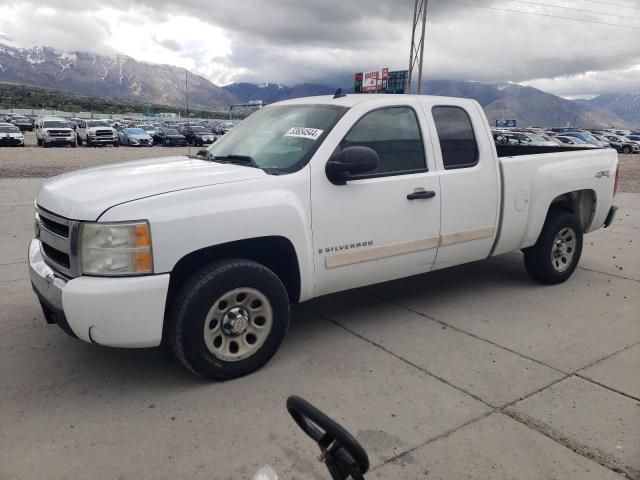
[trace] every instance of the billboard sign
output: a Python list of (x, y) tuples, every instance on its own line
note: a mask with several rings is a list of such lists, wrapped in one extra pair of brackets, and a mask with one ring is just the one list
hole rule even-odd
[(518, 125), (516, 120), (502, 119), (503, 120), (496, 120), (496, 127), (501, 128), (514, 128)]
[(387, 84), (389, 69), (384, 67), (383, 69), (375, 71), (363, 72), (362, 77), (361, 92), (363, 93), (376, 91), (381, 90), (385, 90)]

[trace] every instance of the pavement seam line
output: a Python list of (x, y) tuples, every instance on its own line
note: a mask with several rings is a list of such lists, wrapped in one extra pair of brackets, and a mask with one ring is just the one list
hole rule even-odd
[(570, 374), (566, 374), (561, 378), (557, 379), (531, 393), (524, 396), (520, 398), (510, 402), (507, 404), (497, 409), (497, 411), (503, 412), (507, 409), (522, 401), (526, 400), (538, 394), (547, 389), (552, 387), (561, 382), (568, 379), (573, 375)]
[(486, 418), (495, 413), (500, 413), (495, 410), (491, 410), (476, 418), (470, 420), (454, 428), (448, 430), (420, 444), (394, 456), (373, 467), (370, 471), (376, 470), (403, 457), (412, 453), (419, 449), (439, 440), (447, 437), (461, 429), (473, 424)]
[(606, 355), (584, 366), (577, 369), (570, 373), (570, 375), (575, 375), (579, 372), (586, 369), (591, 367), (603, 361), (607, 360), (616, 355), (636, 346), (640, 344), (640, 340), (634, 343), (626, 346), (616, 351)]
[(524, 413), (505, 410), (503, 413), (531, 430), (535, 431), (583, 457), (598, 464), (612, 472), (617, 474), (624, 478), (635, 478), (632, 472), (628, 472), (620, 468), (614, 460), (607, 461), (610, 456), (603, 452), (592, 449), (586, 445), (577, 444), (571, 439), (542, 421), (534, 418)]
[(384, 298), (372, 293), (366, 292), (361, 290), (362, 293), (372, 296), (380, 300), (399, 307), (446, 327), (496, 347), (538, 364), (544, 366), (564, 375), (570, 375), (570, 372), (566, 372), (556, 367), (554, 367), (534, 358), (528, 356), (492, 341), (467, 331), (419, 311), (413, 309), (405, 305), (399, 303), (391, 299)]
[(608, 390), (614, 393), (621, 395), (630, 399), (636, 401), (640, 402), (640, 397), (636, 397), (599, 382), (589, 377), (587, 377), (578, 373), (576, 373), (573, 375), (590, 383), (592, 383)]
[(390, 355), (408, 365), (434, 378), (480, 402), (495, 411), (498, 408), (488, 403), (476, 395), (469, 392), (460, 387), (453, 384), (447, 380), (421, 367), (410, 361), (391, 351), (385, 347), (359, 334), (327, 316), (308, 307), (302, 306), (310, 312), (318, 316), (358, 338)]
[(577, 269), (588, 271), (593, 273), (597, 273), (617, 278), (631, 281), (635, 282), (640, 283), (640, 280), (635, 279), (605, 272), (600, 271), (578, 266)]

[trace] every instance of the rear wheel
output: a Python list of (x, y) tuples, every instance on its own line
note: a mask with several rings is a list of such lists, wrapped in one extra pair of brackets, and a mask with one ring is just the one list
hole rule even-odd
[(526, 270), (533, 279), (545, 284), (557, 284), (566, 281), (575, 271), (581, 256), (583, 241), (582, 229), (576, 217), (572, 213), (564, 211), (551, 211), (536, 244), (524, 250)]
[(270, 270), (258, 263), (246, 260), (227, 260), (210, 265), (193, 275), (180, 290), (170, 313), (168, 339), (176, 356), (187, 369), (206, 378), (229, 379), (248, 374), (262, 367), (277, 351), (287, 331), (289, 322), (289, 302), (286, 290), (278, 277)]

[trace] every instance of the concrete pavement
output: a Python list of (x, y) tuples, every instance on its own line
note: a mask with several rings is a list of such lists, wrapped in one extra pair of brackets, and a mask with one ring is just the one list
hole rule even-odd
[(306, 398), (350, 429), (370, 453), (373, 479), (418, 479), (607, 479), (640, 477), (640, 195), (620, 194), (615, 201), (621, 208), (614, 226), (586, 237), (583, 258), (575, 275), (564, 285), (548, 287), (535, 284), (526, 276), (519, 253), (318, 299), (294, 308), (292, 328), (281, 350), (265, 369), (242, 379), (214, 384), (192, 377), (162, 350), (116, 350), (82, 343), (45, 324), (26, 275), (26, 245), (32, 235), (33, 197), (38, 180), (1, 180), (0, 185), (0, 437), (0, 479), (118, 478), (123, 479), (248, 479), (261, 464), (272, 464), (283, 478), (329, 478), (316, 459), (317, 449), (291, 421), (285, 410), (286, 396), (296, 393)]

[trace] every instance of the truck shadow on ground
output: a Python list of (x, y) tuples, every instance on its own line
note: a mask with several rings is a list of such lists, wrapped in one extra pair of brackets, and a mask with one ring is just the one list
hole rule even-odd
[[(338, 305), (334, 311), (337, 316), (358, 307), (357, 303), (348, 301), (350, 295), (361, 294), (403, 303), (437, 296), (439, 302), (455, 301), (472, 291), (476, 295), (485, 291), (488, 296), (497, 289), (505, 288), (505, 294), (513, 294), (513, 288), (529, 288), (534, 284), (524, 270), (521, 255), (514, 254), (417, 276), (371, 286), (360, 290), (329, 295), (292, 308), (291, 326), (283, 347), (276, 355), (277, 363), (296, 361), (300, 345), (310, 338), (321, 336), (326, 328), (326, 321), (309, 321), (309, 312), (317, 312), (316, 305), (329, 301)], [(64, 361), (69, 375), (88, 375), (98, 383), (103, 382), (115, 383), (132, 388), (140, 386), (166, 392), (175, 389), (182, 389), (199, 385), (210, 385), (211, 381), (197, 377), (184, 369), (174, 357), (168, 347), (144, 349), (119, 349), (87, 344), (76, 340), (61, 338), (54, 347), (66, 349)], [(330, 313), (324, 320), (331, 319)]]

